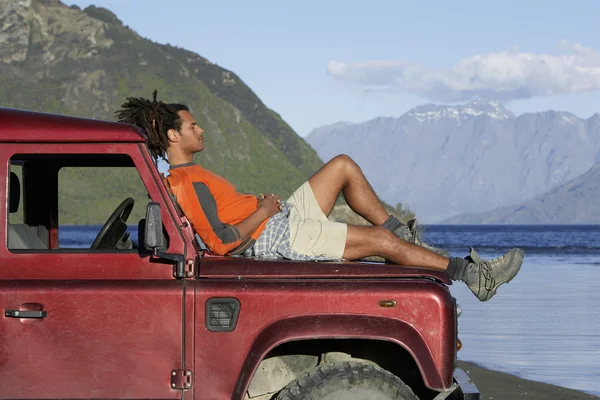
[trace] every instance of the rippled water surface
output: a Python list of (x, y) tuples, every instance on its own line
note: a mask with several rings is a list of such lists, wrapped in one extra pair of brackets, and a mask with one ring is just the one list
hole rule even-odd
[[(525, 249), (525, 260), (520, 273), (512, 282), (501, 287), (494, 298), (484, 303), (479, 302), (464, 284), (456, 283), (450, 287), (462, 308), (463, 314), (459, 321), (459, 336), (464, 346), (459, 353), (460, 359), (476, 362), (486, 367), (518, 375), (525, 378), (586, 391), (600, 396), (600, 226), (424, 226), (423, 236), (425, 240), (451, 251), (451, 255), (466, 256), (471, 245), (485, 258), (497, 257), (513, 247)], [(90, 245), (100, 227), (61, 227), (60, 244), (66, 247), (85, 247)], [(137, 236), (133, 230), (132, 239)]]

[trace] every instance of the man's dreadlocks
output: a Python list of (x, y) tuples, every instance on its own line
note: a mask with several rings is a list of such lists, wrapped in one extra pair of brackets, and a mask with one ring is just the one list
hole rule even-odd
[(169, 129), (181, 130), (182, 121), (177, 111), (189, 111), (188, 106), (181, 104), (168, 104), (161, 101), (157, 101), (157, 92), (155, 89), (152, 100), (141, 98), (128, 97), (120, 110), (115, 112), (118, 121), (124, 123), (132, 124), (142, 129), (146, 136), (148, 147), (153, 158), (157, 161), (159, 157), (166, 158), (166, 153), (169, 143), (167, 133)]

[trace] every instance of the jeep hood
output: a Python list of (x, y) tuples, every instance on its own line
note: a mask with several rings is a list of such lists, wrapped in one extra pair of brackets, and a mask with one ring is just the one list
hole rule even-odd
[(447, 284), (452, 284), (449, 278), (444, 272), (424, 268), (377, 263), (349, 261), (341, 262), (315, 262), (280, 260), (261, 260), (252, 258), (215, 256), (205, 255), (200, 259), (199, 268), (199, 278), (206, 278), (221, 279), (228, 278), (247, 279), (251, 278), (255, 279), (326, 278), (336, 279), (343, 278), (431, 278)]

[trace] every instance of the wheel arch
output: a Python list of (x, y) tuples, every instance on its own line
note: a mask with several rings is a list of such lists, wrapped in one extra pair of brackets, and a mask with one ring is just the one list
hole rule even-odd
[[(365, 351), (359, 351), (359, 358), (373, 362), (393, 373), (398, 373), (390, 363), (396, 356), (399, 361), (411, 360), (412, 368), (416, 367), (423, 386), (436, 390), (445, 390), (451, 381), (446, 385), (428, 347), (420, 333), (411, 325), (401, 320), (387, 317), (358, 315), (312, 315), (286, 318), (274, 322), (261, 331), (257, 336), (248, 352), (244, 363), (237, 380), (232, 398), (243, 399), (251, 381), (255, 376), (258, 367), (263, 360), (283, 354), (302, 354), (308, 352), (343, 352), (358, 348), (375, 350), (365, 358)], [(359, 347), (361, 343), (369, 346)]]

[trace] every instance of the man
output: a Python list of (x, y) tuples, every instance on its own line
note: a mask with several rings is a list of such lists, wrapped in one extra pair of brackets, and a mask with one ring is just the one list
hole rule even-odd
[[(333, 158), (303, 184), (288, 200), (283, 202), (274, 194), (256, 196), (239, 194), (227, 180), (193, 163), (194, 154), (204, 149), (203, 132), (186, 105), (165, 103), (156, 100), (156, 90), (152, 100), (141, 98), (129, 98), (116, 113), (118, 121), (136, 125), (146, 133), (149, 150), (154, 158), (166, 157), (170, 164), (167, 182), (179, 205), (200, 237), (211, 251), (215, 254), (252, 256), (264, 258), (286, 258), (296, 260), (355, 260), (370, 256), (378, 256), (396, 264), (417, 266), (445, 271), (451, 279), (465, 282), (474, 294), (482, 301), (488, 301), (496, 292), (497, 288), (515, 277), (523, 263), (523, 252), (519, 249), (513, 249), (505, 255), (492, 260), (482, 260), (472, 248), (467, 258), (448, 258), (427, 249), (415, 234), (394, 217), (388, 214), (359, 167), (350, 157), (343, 155)], [(329, 221), (328, 217), (340, 192), (354, 211), (370, 222), (374, 226), (355, 226)], [(409, 239), (417, 245), (399, 237), (394, 231)]]

